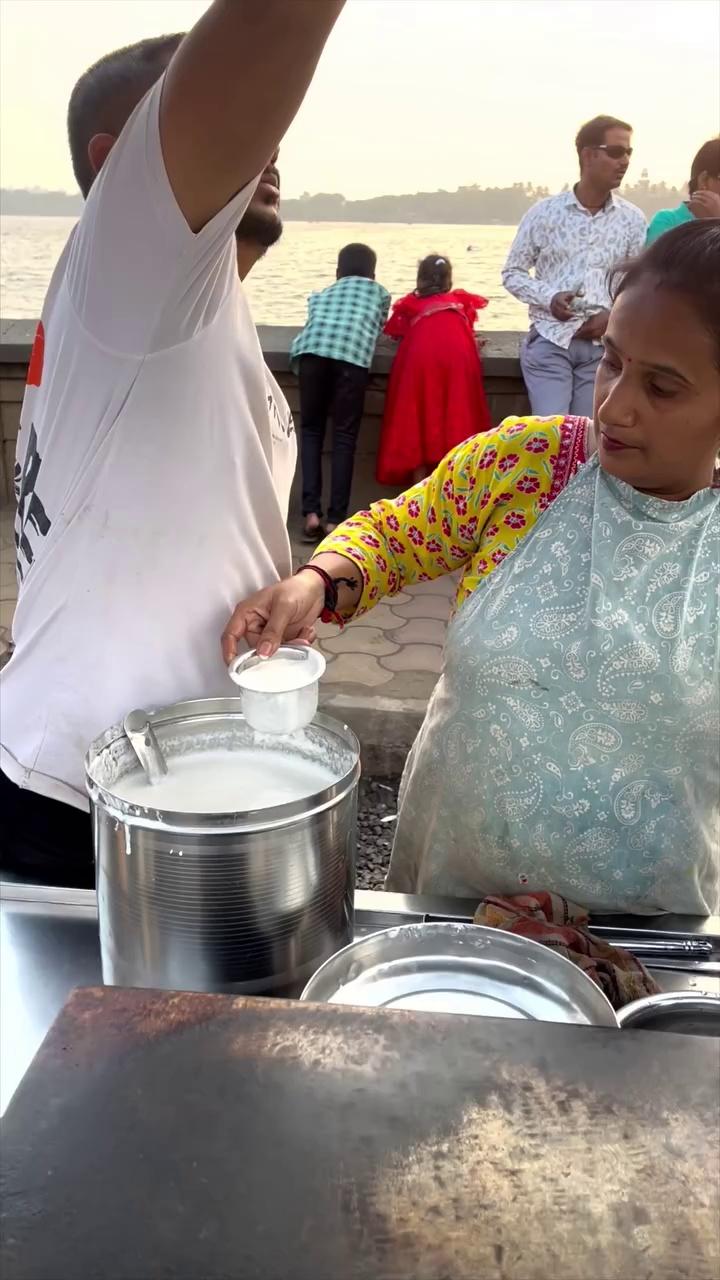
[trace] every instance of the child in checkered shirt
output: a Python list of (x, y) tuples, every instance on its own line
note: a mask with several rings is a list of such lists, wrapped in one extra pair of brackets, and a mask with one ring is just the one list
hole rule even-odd
[[(291, 346), (291, 365), (298, 372), (300, 391), (303, 535), (306, 542), (317, 542), (348, 515), (356, 443), (364, 406), (365, 392), (377, 340), (389, 313), (390, 293), (375, 280), (376, 253), (365, 244), (348, 244), (339, 253), (335, 283), (320, 292), (313, 293), (308, 300), (308, 319)], [(325, 522), (323, 518), (322, 487), (322, 450), (328, 418), (333, 422), (330, 498)]]

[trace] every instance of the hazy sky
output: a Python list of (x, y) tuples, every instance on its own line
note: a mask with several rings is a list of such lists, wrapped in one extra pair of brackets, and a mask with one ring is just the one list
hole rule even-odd
[[(576, 173), (572, 140), (579, 122), (602, 111), (627, 118), (635, 127), (635, 153), (630, 178), (646, 167), (653, 178), (683, 183), (697, 146), (720, 129), (720, 5), (717, 0), (350, 0), (329, 43), (315, 81), (281, 152), (284, 194), (337, 190), (351, 196), (457, 187), (464, 184), (503, 185), (523, 179), (557, 188)], [(0, 105), (2, 112), (1, 185), (75, 189), (65, 138), (65, 107), (74, 81), (91, 62), (110, 49), (148, 35), (189, 27), (206, 6), (205, 0), (0, 0)]]

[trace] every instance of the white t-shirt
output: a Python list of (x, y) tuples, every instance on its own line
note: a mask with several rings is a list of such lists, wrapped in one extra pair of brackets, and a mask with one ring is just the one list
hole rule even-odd
[(237, 600), (291, 572), (286, 516), (297, 448), (292, 418), (284, 397), (264, 364), (255, 328), (237, 273), (234, 232), (257, 184), (247, 187), (197, 235), (190, 230), (174, 198), (164, 167), (159, 134), (160, 82), (137, 108), (105, 163), (52, 278), (33, 355), (21, 418), (16, 467), (19, 597), (13, 628), (15, 651), (0, 677), (0, 764), (12, 782), (86, 809), (83, 761), (89, 742), (134, 707), (159, 707), (183, 699), (233, 694), (220, 652), (220, 635)]

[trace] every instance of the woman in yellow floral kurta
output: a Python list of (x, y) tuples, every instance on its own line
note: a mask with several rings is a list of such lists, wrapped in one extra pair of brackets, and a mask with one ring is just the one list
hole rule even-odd
[(551, 891), (595, 911), (715, 913), (720, 907), (720, 595), (716, 589), (720, 552), (720, 492), (713, 479), (720, 434), (720, 228), (697, 224), (671, 231), (626, 270), (610, 318), (597, 382), (594, 422), (571, 418), (513, 418), (453, 450), (428, 479), (394, 499), (380, 501), (338, 527), (299, 574), (239, 605), (225, 632), (224, 655), (229, 661), (243, 638), (268, 655), (282, 638), (307, 637), (323, 606), (349, 619), (411, 583), (459, 571), (456, 611), (447, 631), (444, 666), (404, 772), (388, 889), (470, 896)]
[(497, 430), (473, 437), (449, 454), (429, 477), (396, 498), (376, 501), (370, 509), (349, 519), (321, 543), (317, 555), (331, 550), (348, 556), (363, 569), (364, 587), (360, 601), (348, 616), (359, 617), (383, 597), (397, 593), (402, 587), (463, 569), (456, 597), (456, 608), (495, 570), (528, 532), (551, 501), (560, 493), (586, 456), (586, 419), (556, 417), (543, 419), (507, 418)]

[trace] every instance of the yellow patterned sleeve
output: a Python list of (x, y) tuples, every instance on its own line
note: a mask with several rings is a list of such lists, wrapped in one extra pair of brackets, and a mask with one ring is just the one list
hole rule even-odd
[(455, 604), (459, 604), (517, 545), (549, 502), (561, 441), (564, 418), (510, 418), (493, 431), (473, 437), (449, 453), (428, 478), (393, 499), (382, 499), (342, 523), (319, 545), (316, 554), (331, 551), (351, 559), (362, 571), (364, 586), (359, 605), (350, 616), (360, 616), (382, 599), (414, 583), (462, 571)]

